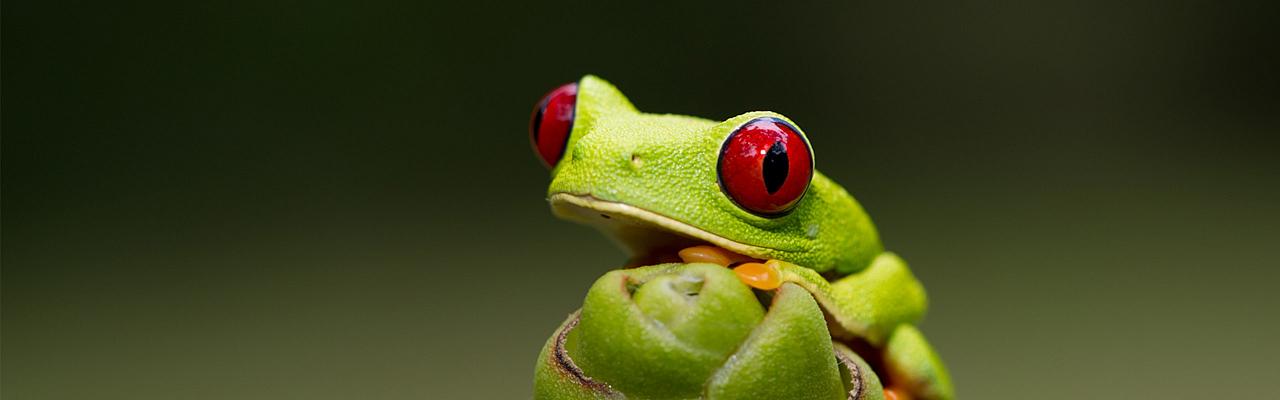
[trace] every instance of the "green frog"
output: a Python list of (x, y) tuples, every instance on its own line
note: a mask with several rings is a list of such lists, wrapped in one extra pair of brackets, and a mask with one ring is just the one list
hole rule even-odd
[(927, 301), (923, 287), (900, 257), (884, 250), (876, 230), (863, 208), (845, 189), (815, 169), (814, 150), (803, 130), (788, 117), (769, 111), (748, 112), (720, 121), (682, 115), (642, 113), (612, 84), (592, 75), (550, 91), (536, 106), (531, 123), (531, 141), (538, 156), (551, 171), (552, 178), (547, 194), (554, 215), (598, 228), (629, 254), (631, 267), (670, 262), (709, 262), (729, 267), (749, 286), (766, 291), (790, 282), (810, 292), (825, 314), (832, 338), (846, 343), (874, 365), (885, 383), (885, 398), (952, 399), (955, 395), (946, 367), (915, 325), (924, 314)]

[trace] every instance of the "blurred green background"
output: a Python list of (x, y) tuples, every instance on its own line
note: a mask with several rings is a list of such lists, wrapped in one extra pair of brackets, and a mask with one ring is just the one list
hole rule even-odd
[(1095, 2), (791, 5), (638, 4), (605, 6), (592, 2), (463, 3), (263, 2), (222, 3), (10, 1), (3, 3), (3, 397), (7, 399), (489, 399), (530, 397), (533, 363), (542, 343), (602, 273), (621, 264), (623, 255), (595, 232), (553, 219), (543, 196), (548, 176), (529, 149), (526, 128), (531, 107), (548, 89), (590, 72), (615, 82), (642, 110), (723, 118), (763, 108), (787, 114), (810, 134), (820, 169), (848, 188), (872, 214), (888, 247), (906, 258), (930, 291), (932, 307), (923, 327), (950, 366), (963, 399), (1174, 398), (1260, 398), (1274, 393), (1280, 355), (1277, 289), (1280, 239), (1280, 49), (1274, 2)]

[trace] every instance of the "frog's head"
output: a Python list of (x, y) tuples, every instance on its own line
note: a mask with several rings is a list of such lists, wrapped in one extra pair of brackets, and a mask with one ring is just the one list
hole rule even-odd
[(597, 227), (630, 253), (634, 260), (668, 260), (681, 248), (708, 243), (753, 258), (781, 260), (841, 275), (861, 270), (882, 250), (876, 231), (860, 206), (847, 192), (814, 169), (813, 151), (805, 134), (794, 122), (774, 112), (750, 112), (720, 121), (678, 115), (641, 113), (610, 83), (591, 75), (553, 90), (537, 104), (531, 124), (531, 137), (536, 154), (551, 168), (553, 178), (547, 193), (555, 215)]

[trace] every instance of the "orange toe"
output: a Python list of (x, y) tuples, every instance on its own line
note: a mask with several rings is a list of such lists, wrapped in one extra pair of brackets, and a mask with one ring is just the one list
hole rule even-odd
[(775, 265), (751, 262), (747, 262), (735, 267), (733, 271), (743, 283), (754, 288), (765, 290), (771, 290), (780, 287), (781, 283), (781, 278), (778, 270)]

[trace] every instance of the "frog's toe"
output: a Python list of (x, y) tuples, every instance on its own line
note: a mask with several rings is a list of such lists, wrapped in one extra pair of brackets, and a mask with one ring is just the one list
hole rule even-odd
[(733, 268), (733, 271), (742, 282), (750, 287), (762, 290), (771, 290), (776, 289), (781, 286), (782, 280), (778, 266), (776, 261), (770, 261), (765, 263), (758, 263), (750, 262), (741, 264)]

